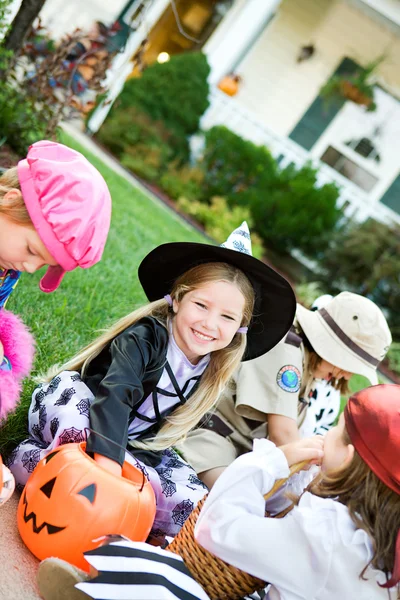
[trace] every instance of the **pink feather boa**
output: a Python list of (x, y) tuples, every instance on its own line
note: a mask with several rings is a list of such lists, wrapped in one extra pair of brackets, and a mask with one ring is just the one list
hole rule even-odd
[(7, 310), (1, 308), (0, 313), (0, 341), (3, 345), (4, 351), (4, 355), (10, 362), (12, 367), (12, 371), (6, 371), (0, 370), (0, 419), (3, 419), (8, 413), (14, 409), (19, 399), (22, 387), (21, 383), (24, 378), (28, 376), (31, 370), (34, 356), (35, 348), (34, 338), (20, 318)]

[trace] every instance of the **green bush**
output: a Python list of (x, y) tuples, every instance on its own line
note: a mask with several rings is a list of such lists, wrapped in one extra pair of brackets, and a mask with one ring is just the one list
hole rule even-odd
[(183, 135), (188, 136), (196, 132), (199, 126), (199, 121), (209, 104), (208, 98), (209, 88), (207, 81), (210, 70), (207, 60), (204, 54), (200, 52), (194, 53), (184, 53), (173, 56), (168, 62), (161, 64), (156, 62), (145, 70), (141, 77), (128, 79), (115, 105), (124, 109), (131, 106), (137, 106), (143, 109), (155, 120), (162, 120), (169, 128), (182, 132)]
[(310, 282), (304, 282), (297, 285), (295, 289), (297, 300), (307, 308), (311, 308), (312, 305), (317, 298), (326, 293), (322, 286), (320, 282), (316, 281)]
[(336, 292), (345, 289), (367, 296), (383, 309), (387, 317), (394, 339), (400, 341), (400, 230), (398, 226), (392, 228), (371, 219), (361, 223), (346, 223), (335, 233), (329, 246), (321, 258), (321, 265), (324, 270), (324, 283)]
[(189, 200), (198, 200), (203, 195), (204, 171), (198, 166), (185, 165), (181, 168), (175, 162), (169, 164), (166, 171), (161, 177), (159, 183), (162, 189), (173, 199), (178, 200), (181, 196)]
[(256, 145), (243, 139), (225, 127), (221, 126), (215, 126), (206, 132), (205, 136), (204, 169), (206, 174), (205, 179), (204, 195), (206, 199), (216, 195), (227, 197), (231, 204), (249, 204), (246, 198), (248, 190), (259, 189), (268, 189), (278, 176), (278, 165), (266, 147)]
[(390, 369), (399, 374), (400, 374), (400, 343), (398, 342), (394, 342), (391, 346), (387, 355), (388, 360)]
[(166, 127), (162, 121), (155, 121), (144, 111), (136, 107), (130, 107), (123, 111), (118, 111), (112, 114), (97, 134), (97, 139), (107, 147), (114, 155), (118, 157), (123, 165), (142, 177), (151, 181), (157, 181), (173, 157), (173, 147), (175, 136)]
[(38, 117), (38, 111), (33, 99), (23, 93), (21, 89), (7, 82), (2, 85), (0, 89), (0, 140), (9, 146), (21, 157), (25, 157), (28, 149), (31, 144), (43, 138), (45, 130), (45, 122)]
[(341, 211), (336, 207), (339, 191), (336, 185), (332, 183), (317, 188), (317, 171), (308, 165), (297, 170), (292, 164), (279, 173), (278, 178), (268, 190), (256, 190), (251, 201), (251, 209), (256, 229), (267, 245), (271, 245), (277, 251), (286, 252), (296, 247), (309, 256), (316, 257), (328, 243), (331, 234), (335, 229), (342, 215)]
[[(252, 220), (248, 208), (240, 206), (229, 207), (225, 198), (216, 196), (212, 198), (209, 205), (198, 201), (191, 201), (183, 197), (178, 200), (178, 207), (187, 214), (191, 216), (204, 226), (206, 233), (216, 241), (222, 243), (227, 239), (231, 232), (239, 226), (243, 221), (247, 221), (248, 225), (252, 230)], [(251, 233), (252, 250), (253, 256), (260, 259), (264, 253), (261, 239), (255, 233)]]
[(121, 115), (133, 107), (140, 112), (145, 113), (155, 122), (161, 122), (171, 135), (169, 143), (173, 151), (173, 156), (185, 161), (189, 155), (188, 137), (198, 130), (200, 118), (209, 105), (208, 97), (209, 89), (207, 80), (210, 69), (204, 54), (200, 53), (184, 53), (173, 57), (166, 63), (160, 64), (156, 63), (148, 67), (139, 78), (132, 78), (127, 81), (120, 95), (110, 111), (110, 114), (100, 130), (109, 127), (109, 123), (119, 119)]
[(330, 233), (334, 230), (342, 213), (335, 207), (339, 191), (333, 183), (317, 188), (317, 172), (307, 165), (298, 170), (292, 165), (280, 171), (278, 164), (266, 147), (257, 145), (243, 139), (226, 128), (218, 126), (206, 132), (206, 147), (204, 155), (205, 183), (205, 191), (203, 199), (216, 195), (222, 195), (228, 199), (230, 206), (239, 204), (248, 207), (253, 219), (255, 229), (261, 237), (265, 245), (279, 252), (289, 252), (292, 248), (297, 248), (314, 257), (326, 244)]

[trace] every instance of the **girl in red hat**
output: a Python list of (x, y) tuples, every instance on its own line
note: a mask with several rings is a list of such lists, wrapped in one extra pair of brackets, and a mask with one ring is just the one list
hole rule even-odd
[[(287, 477), (292, 464), (310, 458), (307, 439), (277, 448), (270, 440), (256, 440), (253, 451), (235, 460), (219, 478), (206, 501), (195, 528), (195, 537), (202, 546), (227, 562), (271, 584), (265, 599), (303, 600), (384, 600), (397, 598), (400, 576), (400, 385), (379, 385), (365, 389), (350, 398), (338, 425), (326, 434), (323, 445), (321, 470), (300, 496), (295, 507), (282, 519), (265, 518), (264, 496), (278, 479)], [(288, 479), (297, 488), (306, 472)], [(268, 510), (279, 511), (279, 498), (274, 497)]]

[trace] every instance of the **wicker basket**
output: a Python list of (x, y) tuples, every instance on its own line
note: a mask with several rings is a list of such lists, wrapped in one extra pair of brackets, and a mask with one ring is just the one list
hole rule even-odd
[[(192, 575), (212, 600), (238, 600), (266, 586), (265, 582), (228, 564), (201, 547), (194, 539), (194, 528), (201, 509), (205, 501), (206, 496), (197, 505), (174, 540), (168, 545), (167, 550), (180, 555)], [(269, 493), (264, 496), (267, 501), (288, 479), (281, 479), (276, 481)], [(291, 475), (303, 469), (306, 463), (302, 462), (292, 466), (290, 471)], [(284, 516), (288, 512), (287, 510), (276, 517)]]

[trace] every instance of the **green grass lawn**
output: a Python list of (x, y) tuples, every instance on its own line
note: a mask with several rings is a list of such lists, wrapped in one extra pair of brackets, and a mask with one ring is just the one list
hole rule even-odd
[[(66, 275), (59, 289), (52, 294), (45, 294), (38, 289), (38, 282), (45, 270), (32, 275), (23, 274), (17, 289), (10, 298), (6, 308), (20, 315), (33, 332), (37, 342), (37, 355), (33, 374), (45, 370), (54, 363), (62, 362), (93, 338), (98, 330), (106, 327), (119, 318), (145, 302), (145, 297), (137, 278), (137, 268), (143, 257), (153, 248), (162, 243), (172, 241), (208, 241), (199, 233), (165, 207), (138, 190), (123, 178), (81, 147), (68, 135), (62, 134), (62, 141), (82, 152), (102, 173), (109, 187), (113, 200), (112, 223), (102, 262), (87, 270), (78, 269)], [(0, 452), (5, 454), (27, 435), (27, 414), (31, 393), (36, 384), (29, 380), (25, 386), (21, 402), (16, 412), (10, 416), (0, 431)]]

